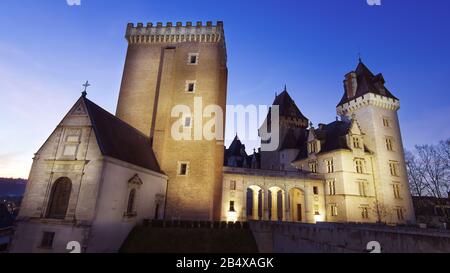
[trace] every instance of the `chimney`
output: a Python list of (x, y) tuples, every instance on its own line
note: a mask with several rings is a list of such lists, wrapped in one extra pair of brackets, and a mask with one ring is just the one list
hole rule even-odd
[(355, 96), (356, 95), (357, 85), (357, 76), (355, 72), (351, 72), (345, 75), (344, 86), (347, 97), (347, 98), (351, 98)]

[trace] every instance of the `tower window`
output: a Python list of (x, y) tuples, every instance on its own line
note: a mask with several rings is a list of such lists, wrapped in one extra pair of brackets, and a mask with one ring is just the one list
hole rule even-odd
[(384, 118), (383, 119), (383, 126), (386, 127), (391, 127), (390, 120), (390, 119), (386, 117)]
[(196, 81), (186, 81), (186, 86), (185, 91), (191, 93), (195, 92), (196, 88)]
[(235, 202), (234, 201), (230, 201), (229, 210), (231, 212), (235, 212)]
[(401, 208), (397, 208), (395, 209), (397, 216), (398, 220), (400, 221), (404, 220), (404, 216), (403, 209)]
[(184, 126), (187, 127), (191, 127), (192, 122), (192, 118), (190, 117), (185, 117), (185, 121)]
[(360, 141), (361, 140), (357, 137), (353, 137), (353, 147), (358, 149), (361, 148)]
[(326, 159), (327, 172), (329, 173), (333, 173), (334, 171), (334, 164), (333, 159), (328, 159), (327, 161)]
[(51, 249), (53, 248), (53, 244), (55, 235), (55, 232), (44, 232), (42, 238), (40, 247), (42, 248)]
[(390, 172), (391, 176), (399, 176), (398, 167), (398, 163), (396, 162), (390, 162), (389, 164)]
[(329, 195), (336, 195), (336, 191), (335, 180), (330, 180), (328, 181)]
[(188, 64), (191, 65), (197, 65), (198, 63), (198, 58), (199, 54), (197, 53), (190, 53), (188, 56)]
[(363, 173), (364, 171), (363, 164), (363, 160), (361, 159), (356, 159), (355, 162), (356, 172), (359, 173)]
[(361, 213), (362, 219), (368, 219), (369, 217), (369, 209), (366, 207), (362, 207), (361, 209)]
[(318, 195), (319, 193), (319, 189), (316, 185), (315, 187), (314, 185), (313, 190), (314, 195)]
[(178, 171), (178, 175), (181, 176), (187, 176), (188, 174), (188, 163), (184, 162), (180, 162), (182, 163), (179, 163)]
[(231, 182), (230, 180), (230, 190), (236, 190), (236, 181), (232, 180)]
[(336, 204), (332, 204), (330, 205), (331, 211), (331, 216), (336, 217), (334, 216), (338, 216), (338, 209)]
[(358, 181), (359, 195), (363, 197), (367, 197), (367, 182), (365, 181)]
[(393, 144), (393, 139), (389, 137), (387, 138), (386, 139), (386, 149), (389, 151), (394, 151)]
[(401, 199), (400, 188), (400, 184), (393, 184), (393, 189), (394, 197), (397, 199)]

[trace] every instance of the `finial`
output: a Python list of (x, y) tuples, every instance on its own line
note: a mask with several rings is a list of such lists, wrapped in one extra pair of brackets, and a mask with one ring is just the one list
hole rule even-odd
[(278, 93), (276, 91), (275, 94), (275, 98), (278, 97)]
[(84, 89), (82, 93), (82, 96), (85, 97), (86, 97), (87, 93), (87, 89), (90, 85), (91, 86), (87, 80), (85, 83), (86, 84), (81, 85), (85, 88)]
[(313, 127), (313, 123), (311, 121), (309, 124), (312, 129)]
[(358, 53), (359, 64), (360, 63), (362, 63), (361, 53)]
[(339, 117), (337, 115), (336, 117), (336, 121), (339, 121)]
[(287, 85), (285, 83), (284, 90), (286, 93), (287, 91)]

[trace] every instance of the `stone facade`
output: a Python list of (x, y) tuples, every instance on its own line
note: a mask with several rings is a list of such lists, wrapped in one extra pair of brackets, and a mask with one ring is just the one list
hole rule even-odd
[[(311, 122), (307, 128), (308, 119), (304, 117), (285, 89), (275, 100), (273, 104), (279, 106), (280, 118), (280, 129), (271, 133), (278, 133), (280, 141), (278, 148), (274, 151), (260, 151), (261, 167), (256, 170), (246, 165), (239, 171), (227, 168), (224, 173), (223, 190), (222, 219), (255, 220), (277, 220), (309, 223), (318, 221), (372, 223), (377, 222), (391, 224), (410, 224), (415, 222), (414, 210), (407, 177), (402, 140), (397, 112), (400, 107), (400, 101), (385, 88), (382, 74), (375, 75), (360, 61), (355, 71), (346, 74), (344, 83), (345, 93), (336, 110), (341, 119), (328, 124), (319, 124), (316, 129)], [(301, 181), (308, 177), (306, 185), (320, 185), (318, 191), (300, 187), (302, 197), (297, 200), (286, 202), (292, 196), (286, 193)], [(267, 190), (266, 181), (283, 181), (277, 189), (269, 190), (272, 196), (281, 190), (284, 196), (273, 199), (272, 204), (267, 205)], [(296, 217), (292, 208), (298, 205), (307, 208), (306, 218)], [(314, 204), (318, 217), (311, 217), (311, 199), (325, 200), (323, 210), (320, 204)], [(258, 206), (264, 213), (255, 217), (256, 212), (246, 211), (245, 204), (254, 202), (254, 207)], [(266, 212), (275, 210), (283, 213), (282, 217), (268, 217)], [(226, 155), (233, 154), (231, 149), (237, 145), (237, 137), (226, 151)], [(263, 127), (270, 126), (269, 114)], [(267, 172), (271, 172), (271, 179), (267, 180)], [(288, 179), (289, 176), (297, 176), (297, 179)], [(242, 187), (236, 190), (236, 183)], [(258, 192), (263, 189), (262, 198)], [(230, 163), (227, 157), (224, 164)], [(279, 209), (281, 202), (284, 208)]]
[[(209, 105), (218, 105), (225, 112), (227, 84), (226, 50), (223, 23), (219, 22), (215, 25), (208, 21), (205, 26), (200, 22), (193, 26), (190, 22), (185, 25), (180, 23), (163, 25), (159, 23), (155, 25), (149, 24), (144, 27), (141, 23), (136, 26), (128, 25), (126, 37), (129, 44), (117, 109), (117, 116), (151, 138), (153, 142), (153, 148), (162, 169), (169, 177), (166, 215), (167, 219), (196, 219), (211, 220), (220, 218), (222, 169), (223, 163), (223, 141), (211, 140), (176, 141), (171, 134), (172, 125), (181, 117), (174, 117), (170, 114), (174, 106), (181, 105), (188, 106), (192, 114), (190, 122), (194, 132), (208, 121), (202, 119), (202, 113), (194, 113)], [(194, 109), (194, 98), (201, 98), (203, 107)], [(181, 164), (189, 171), (184, 175), (180, 175)]]
[[(10, 252), (25, 252), (58, 253), (67, 252), (67, 244), (72, 241), (78, 242), (83, 252), (116, 252), (132, 228), (143, 219), (154, 219), (158, 207), (160, 217), (163, 217), (164, 198), (166, 191), (167, 177), (160, 173), (104, 155), (100, 148), (99, 137), (94, 129), (91, 114), (87, 109), (85, 98), (81, 97), (35, 155), (19, 216), (17, 220), (17, 225)], [(53, 191), (55, 185), (62, 177), (71, 183), (65, 217), (52, 217), (49, 213), (52, 202), (56, 202)], [(133, 204), (133, 214), (126, 213), (131, 189), (137, 189)], [(44, 235), (52, 237), (44, 243)], [(135, 183), (136, 177), (141, 182)]]

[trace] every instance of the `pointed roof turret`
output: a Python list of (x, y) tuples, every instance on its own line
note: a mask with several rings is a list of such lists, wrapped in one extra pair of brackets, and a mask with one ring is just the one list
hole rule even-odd
[(398, 100), (385, 86), (385, 81), (383, 76), (381, 73), (374, 75), (366, 65), (359, 58), (359, 62), (355, 70), (347, 74), (344, 83), (344, 87), (345, 91), (343, 96), (341, 100), (338, 105), (339, 106), (356, 98), (364, 95), (368, 93), (372, 93), (394, 99), (394, 100)]

